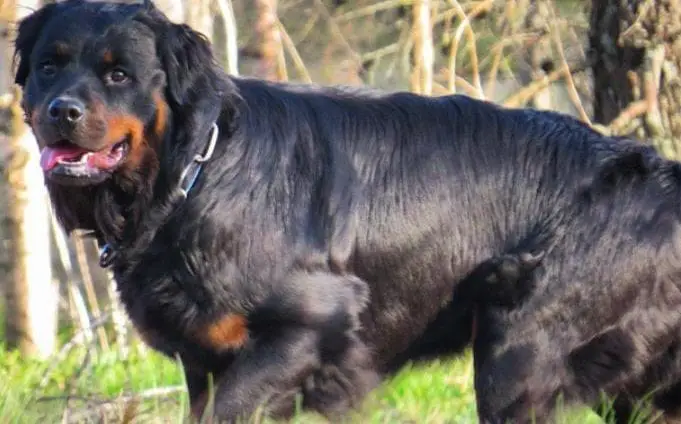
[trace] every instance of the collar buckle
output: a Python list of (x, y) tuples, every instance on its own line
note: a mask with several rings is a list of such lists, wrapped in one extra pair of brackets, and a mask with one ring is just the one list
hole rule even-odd
[(217, 123), (213, 123), (211, 129), (211, 136), (205, 151), (201, 155), (199, 154), (195, 155), (192, 161), (184, 169), (181, 174), (179, 182), (179, 189), (184, 198), (186, 198), (189, 192), (193, 187), (203, 167), (203, 163), (209, 160), (213, 155), (219, 132)]
[(113, 263), (117, 256), (117, 252), (108, 242), (102, 249), (100, 254), (99, 263), (100, 267), (107, 268)]

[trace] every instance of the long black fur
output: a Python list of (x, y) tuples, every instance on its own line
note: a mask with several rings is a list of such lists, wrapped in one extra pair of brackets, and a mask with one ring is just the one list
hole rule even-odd
[[(46, 6), (20, 23), (16, 45), (18, 61), (17, 83), (24, 87), (27, 114), (60, 90), (59, 85), (36, 81), (35, 64), (50, 34), (74, 32), (88, 41), (114, 30), (136, 35), (136, 41), (114, 47), (139, 53), (149, 79), (126, 105), (150, 126), (153, 88), (160, 87), (170, 110), (166, 135), (144, 166), (114, 174), (102, 184), (80, 188), (47, 181), (54, 207), (66, 230), (89, 229), (102, 242), (121, 247), (113, 268), (121, 297), (132, 320), (156, 349), (184, 360), (192, 403), (200, 405), (209, 372), (217, 376), (216, 416), (228, 421), (248, 414), (268, 399), (272, 414), (288, 415), (295, 395), (303, 394), (305, 407), (335, 414), (357, 404), (378, 380), (415, 357), (458, 353), (469, 343), (474, 300), (457, 292), (460, 282), (481, 263), (493, 257), (529, 247), (547, 252), (527, 298), (510, 308), (491, 308), (479, 325), (474, 347), (478, 409), (481, 422), (524, 421), (532, 410), (540, 422), (548, 419), (559, 393), (570, 403), (598, 404), (601, 393), (639, 398), (654, 389), (666, 390), (656, 403), (671, 415), (679, 401), (680, 256), (681, 166), (629, 141), (605, 137), (569, 117), (549, 112), (507, 109), (462, 96), (427, 98), (412, 94), (273, 83), (224, 75), (215, 63), (206, 40), (186, 26), (171, 24), (150, 2), (127, 6), (71, 0)], [(196, 334), (228, 313), (246, 317), (249, 340), (239, 348), (218, 350), (199, 343)], [(182, 171), (205, 148), (213, 122), (221, 129), (217, 147), (186, 200), (171, 201)], [(58, 81), (83, 82), (87, 67), (81, 61)], [(152, 38), (154, 47), (144, 50), (135, 44)]]

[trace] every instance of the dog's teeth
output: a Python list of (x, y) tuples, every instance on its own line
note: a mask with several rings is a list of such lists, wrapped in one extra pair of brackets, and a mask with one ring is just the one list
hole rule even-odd
[(87, 154), (83, 154), (78, 158), (79, 159), (70, 163), (77, 164), (81, 164), (86, 163), (87, 159)]
[(94, 153), (85, 153), (76, 158), (72, 158), (64, 160), (59, 160), (59, 162), (63, 164), (74, 165), (80, 165), (85, 164), (88, 162), (88, 158)]
[(74, 162), (74, 164), (87, 164), (88, 160), (89, 157), (93, 155), (93, 153), (86, 153), (82, 155), (81, 155), (78, 161)]

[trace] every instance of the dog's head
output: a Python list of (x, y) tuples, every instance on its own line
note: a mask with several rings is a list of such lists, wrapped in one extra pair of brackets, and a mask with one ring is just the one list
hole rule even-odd
[(58, 217), (67, 232), (77, 229), (93, 230), (115, 237), (120, 235), (123, 223), (138, 218), (161, 181), (164, 188), (177, 179), (194, 154), (203, 153), (213, 124), (224, 111), (223, 97), (234, 88), (216, 63), (207, 39), (186, 25), (172, 23), (149, 0), (134, 2), (67, 0), (44, 6), (20, 22), (15, 43), (16, 81), (24, 90), (23, 105), (27, 120), (38, 140), (47, 187)]
[(100, 184), (117, 174), (130, 175), (156, 165), (161, 144), (171, 130), (173, 115), (183, 115), (178, 119), (185, 119), (193, 112), (188, 109), (199, 95), (211, 95), (208, 83), (215, 71), (214, 61), (209, 44), (204, 37), (186, 26), (171, 23), (149, 0), (135, 4), (96, 1), (68, 0), (45, 6), (20, 22), (16, 42), (16, 58), (18, 62), (15, 80), (24, 90), (24, 107), (27, 121), (36, 135), (41, 151), (41, 165), (48, 180), (59, 185), (88, 186)]

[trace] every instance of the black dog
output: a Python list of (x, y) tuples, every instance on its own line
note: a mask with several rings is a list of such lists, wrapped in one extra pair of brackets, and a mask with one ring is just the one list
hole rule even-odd
[[(16, 43), (18, 66), (15, 81), (23, 87), (25, 112), (42, 149), (42, 164), (53, 205), (65, 230), (89, 229), (103, 246), (102, 265), (112, 265), (123, 301), (133, 322), (152, 346), (167, 354), (178, 353), (184, 362), (193, 406), (200, 410), (209, 372), (216, 377), (215, 415), (228, 421), (248, 414), (265, 401), (273, 415), (290, 415), (294, 396), (302, 393), (305, 407), (336, 412), (356, 403), (385, 375), (412, 358), (457, 353), (470, 342), (475, 300), (459, 294), (460, 282), (481, 263), (509, 252), (543, 250), (542, 267), (525, 299), (509, 309), (492, 299), (478, 326), (474, 347), (478, 409), (481, 422), (524, 421), (532, 414), (540, 421), (548, 420), (560, 393), (568, 404), (598, 404), (602, 394), (637, 399), (659, 388), (658, 404), (669, 417), (678, 412), (681, 370), (681, 234), (681, 166), (629, 141), (604, 137), (567, 116), (529, 110), (507, 110), (462, 96), (427, 98), (407, 93), (392, 94), (271, 83), (225, 76), (215, 63), (208, 42), (188, 27), (171, 23), (151, 4), (114, 4), (69, 0), (44, 7), (21, 22)], [(315, 402), (313, 393), (325, 393), (314, 381), (340, 380), (347, 395), (342, 402)]]

